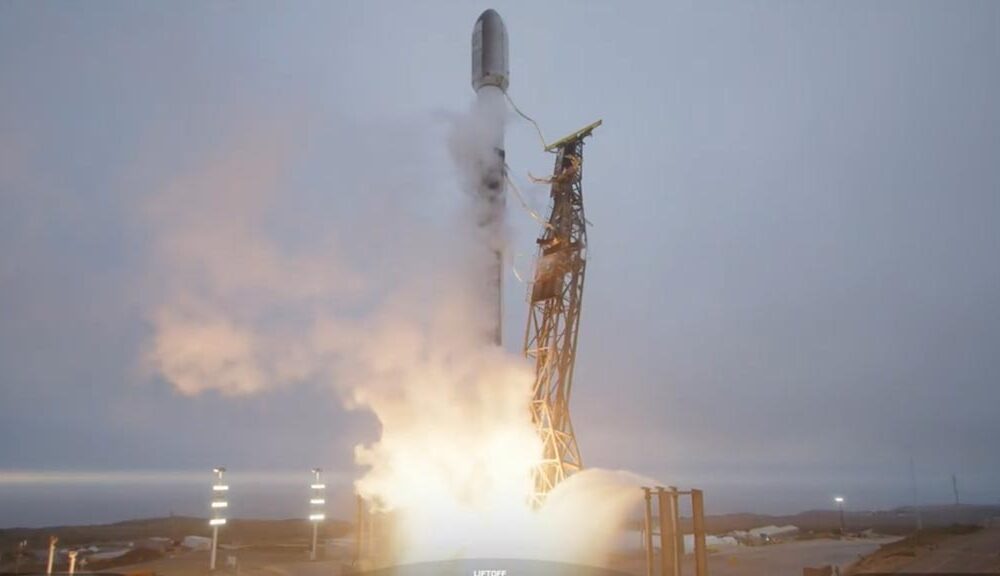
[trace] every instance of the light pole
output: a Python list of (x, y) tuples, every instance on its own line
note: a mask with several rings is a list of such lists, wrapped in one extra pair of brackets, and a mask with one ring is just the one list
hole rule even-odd
[(223, 512), (228, 508), (228, 501), (225, 499), (229, 489), (229, 486), (223, 482), (223, 477), (226, 470), (224, 467), (217, 467), (212, 470), (215, 477), (212, 487), (212, 497), (211, 506), (212, 516), (209, 523), (212, 528), (212, 542), (210, 554), (210, 570), (215, 570), (218, 544), (218, 533), (219, 527), (226, 524), (226, 519)]
[(77, 550), (72, 550), (68, 552), (69, 568), (68, 572), (70, 576), (73, 576), (75, 573), (75, 569), (78, 552)]
[(48, 556), (47, 569), (46, 574), (51, 575), (53, 571), (55, 552), (56, 545), (58, 541), (58, 537), (54, 536), (50, 536), (49, 543), (49, 549)]
[(845, 536), (845, 529), (844, 510), (843, 506), (845, 501), (844, 497), (840, 496), (836, 496), (834, 499), (838, 505), (839, 511), (839, 519), (841, 536)]
[(312, 468), (313, 479), (310, 488), (310, 508), (309, 519), (312, 524), (312, 543), (310, 555), (310, 560), (316, 560), (317, 552), (318, 525), (325, 520), (325, 492), (326, 486), (321, 479), (321, 474), (322, 470), (319, 468)]

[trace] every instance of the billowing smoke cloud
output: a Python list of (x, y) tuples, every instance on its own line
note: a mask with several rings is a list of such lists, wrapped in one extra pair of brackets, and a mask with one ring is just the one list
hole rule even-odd
[(360, 279), (343, 264), (330, 238), (311, 251), (288, 252), (266, 235), (265, 217), (275, 201), (284, 155), (280, 149), (255, 143), (236, 147), (191, 174), (174, 181), (148, 204), (146, 214), (153, 230), (153, 267), (148, 281), (160, 296), (150, 313), (154, 334), (148, 357), (150, 365), (185, 395), (213, 390), (232, 395), (252, 393), (314, 376), (321, 367), (320, 351), (309, 338), (309, 324), (302, 321), (304, 317), (321, 318), (325, 313), (325, 302), (350, 299), (360, 288)]
[(501, 252), (506, 248), (507, 238), (505, 223), (504, 170), (504, 158), (500, 155), (504, 145), (504, 128), (506, 117), (506, 101), (502, 91), (494, 87), (485, 87), (478, 92), (472, 111), (453, 124), (448, 141), (450, 154), (455, 162), (462, 189), (474, 199), (471, 205), (481, 238), (493, 252)]
[[(377, 512), (392, 513), (399, 561), (485, 556), (538, 558), (599, 564), (609, 535), (640, 492), (623, 488), (637, 480), (615, 473), (588, 471), (559, 486), (541, 511), (531, 510), (532, 470), (542, 451), (528, 411), (533, 374), (525, 360), (489, 343), (489, 271), (502, 236), (502, 222), (484, 228), (482, 214), (490, 209), (473, 191), (490, 154), (503, 113), (496, 105), (456, 118), (448, 140), (456, 168), (447, 188), (470, 192), (454, 195), (454, 219), (441, 228), (391, 230), (385, 222), (372, 221), (346, 243), (332, 232), (303, 245), (283, 242), (270, 231), (268, 215), (293, 192), (282, 189), (287, 152), (276, 146), (241, 143), (157, 193), (145, 211), (152, 230), (151, 282), (157, 295), (149, 313), (153, 333), (148, 348), (148, 366), (187, 396), (212, 391), (227, 395), (252, 394), (301, 381), (328, 381), (350, 407), (371, 410), (381, 423), (381, 438), (356, 450), (356, 462), (367, 469), (355, 486)], [(371, 242), (382, 246), (403, 244), (405, 254), (423, 254), (423, 264), (400, 274), (378, 270), (411, 258), (357, 256), (351, 248)], [(391, 170), (364, 193), (394, 205), (394, 198), (420, 187), (403, 174), (394, 182)], [(419, 228), (420, 216), (405, 219)], [(395, 234), (389, 243), (378, 237)]]

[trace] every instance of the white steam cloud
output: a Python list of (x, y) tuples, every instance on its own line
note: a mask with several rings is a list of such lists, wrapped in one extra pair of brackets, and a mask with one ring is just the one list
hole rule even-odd
[[(408, 561), (469, 557), (519, 557), (599, 564), (625, 511), (637, 503), (636, 477), (592, 469), (573, 477), (552, 493), (542, 510), (531, 510), (532, 470), (542, 451), (528, 411), (533, 374), (525, 360), (489, 344), (489, 272), (496, 247), (503, 242), (502, 224), (483, 231), (483, 207), (474, 193), (453, 196), (455, 218), (440, 229), (429, 224), (421, 231), (420, 216), (404, 218), (412, 228), (400, 234), (383, 221), (360, 227), (369, 233), (346, 243), (334, 234), (314, 236), (305, 245), (282, 242), (270, 231), (269, 215), (292, 191), (282, 190), (288, 153), (277, 146), (244, 143), (157, 192), (145, 211), (152, 233), (149, 281), (157, 297), (148, 312), (153, 332), (147, 350), (147, 365), (186, 396), (212, 391), (226, 395), (252, 394), (306, 380), (328, 381), (350, 407), (371, 410), (381, 423), (381, 438), (356, 450), (356, 462), (367, 469), (355, 486), (377, 511), (392, 512), (397, 560)], [(456, 169), (447, 189), (475, 189), (484, 158), (493, 153), (499, 103), (456, 119), (449, 141)], [(392, 206), (394, 198), (437, 183), (415, 183), (410, 173), (393, 178), (391, 168), (378, 176), (364, 194)], [(424, 254), (422, 266), (414, 266), (411, 259), (364, 250), (366, 241), (381, 247), (400, 245), (405, 254)], [(403, 263), (404, 273), (379, 271)]]

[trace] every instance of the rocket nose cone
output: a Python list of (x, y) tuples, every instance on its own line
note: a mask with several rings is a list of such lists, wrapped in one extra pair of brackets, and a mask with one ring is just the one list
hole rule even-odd
[(480, 87), (487, 85), (498, 86), (505, 91), (509, 82), (508, 45), (506, 27), (500, 15), (494, 9), (487, 9), (479, 16), (474, 27), (472, 42), (472, 82), (474, 89), (478, 91)]
[(484, 11), (479, 17), (476, 21), (480, 21), (493, 23), (498, 22), (502, 24), (503, 21), (498, 12), (491, 8)]

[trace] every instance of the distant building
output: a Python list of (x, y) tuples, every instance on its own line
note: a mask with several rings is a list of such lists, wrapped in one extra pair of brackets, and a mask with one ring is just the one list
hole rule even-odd
[(755, 545), (768, 544), (795, 538), (800, 532), (799, 527), (792, 525), (787, 525), (781, 526), (770, 525), (756, 528), (746, 531), (735, 531), (729, 534), (741, 543), (749, 545)]
[(152, 538), (147, 538), (136, 543), (136, 547), (141, 549), (150, 550), (162, 553), (166, 553), (173, 548), (173, 540), (165, 537), (150, 537)]
[(183, 538), (180, 546), (194, 550), (208, 550), (211, 548), (212, 542), (211, 538), (200, 536), (189, 535)]

